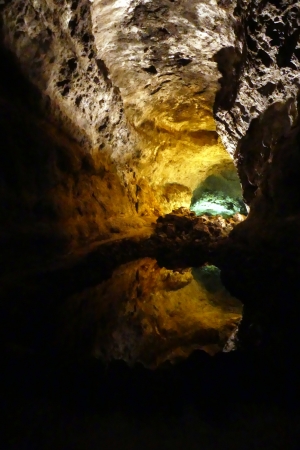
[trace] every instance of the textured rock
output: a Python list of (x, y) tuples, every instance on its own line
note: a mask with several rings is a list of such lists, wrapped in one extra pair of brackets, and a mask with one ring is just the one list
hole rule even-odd
[(153, 184), (160, 201), (161, 209), (165, 205), (164, 212), (179, 206), (189, 206), (191, 195), (194, 189), (209, 175), (231, 167), (230, 160), (224, 152), (217, 138), (212, 112), (219, 76), (216, 64), (212, 59), (213, 54), (225, 45), (230, 45), (235, 38), (228, 13), (218, 6), (215, 1), (196, 2), (184, 1), (176, 2), (164, 1), (112, 2), (94, 1), (92, 8), (93, 30), (98, 57), (106, 62), (112, 82), (119, 87), (124, 103), (127, 119), (139, 135), (138, 149), (140, 154), (136, 172), (141, 188), (139, 199), (139, 208), (147, 208), (147, 201), (143, 194), (147, 190), (145, 183)]
[[(1, 117), (8, 152), (2, 154), (2, 173), (1, 186), (5, 217), (3, 230), (13, 241), (13, 236), (30, 230), (31, 237), (46, 234), (57, 242), (60, 233), (67, 235), (66, 242), (109, 237), (123, 231), (124, 224), (137, 224), (138, 215), (160, 215), (180, 206), (188, 206), (210, 177), (233, 172), (232, 156), (235, 160), (243, 187), (245, 199), (250, 206), (250, 216), (226, 238), (231, 225), (221, 218), (176, 217), (172, 214), (159, 221), (154, 236), (135, 246), (131, 241), (120, 241), (103, 271), (107, 275), (114, 265), (132, 257), (157, 254), (158, 263), (172, 262), (176, 268), (191, 260), (203, 263), (211, 258), (218, 261), (226, 286), (245, 303), (245, 314), (241, 330), (247, 330), (253, 322), (255, 330), (262, 330), (269, 343), (290, 342), (299, 314), (298, 289), (299, 161), (298, 108), (299, 76), (299, 3), (294, 0), (180, 1), (96, 1), (13, 0), (3, 6), (3, 37), (5, 45), (13, 52), (24, 74), (38, 90), (39, 103), (27, 96), (12, 106), (3, 89), (2, 98), (9, 114)], [(87, 266), (98, 261), (97, 249), (89, 254)], [(57, 127), (70, 136), (73, 141), (57, 132)], [(16, 187), (12, 181), (14, 177), (22, 182)], [(11, 121), (20, 135), (8, 127)], [(128, 242), (132, 249), (125, 257)], [(15, 111), (22, 111), (22, 120)], [(281, 302), (286, 297), (286, 308)], [(219, 135), (227, 151), (221, 145)]]
[(4, 41), (5, 45), (14, 51), (24, 72), (42, 94), (45, 106), (56, 123), (65, 130), (90, 152), (103, 149), (108, 146), (117, 147), (121, 150), (128, 142), (123, 117), (122, 102), (117, 89), (113, 87), (107, 76), (105, 66), (98, 66), (95, 56), (95, 49), (90, 16), (90, 2), (85, 0), (75, 1), (25, 1), (15, 0), (8, 5), (3, 11)]
[(216, 0), (191, 2), (119, 1), (31, 1), (13, 0), (3, 10), (3, 31), (5, 44), (17, 57), (23, 71), (42, 94), (44, 106), (52, 120), (79, 142), (96, 160), (111, 159), (130, 200), (139, 214), (158, 214), (182, 206), (188, 207), (194, 190), (207, 176), (224, 170), (235, 172), (231, 160), (219, 141), (212, 112), (218, 85), (219, 73), (213, 55), (224, 47), (233, 46), (236, 40), (230, 11), (217, 4)]
[[(264, 1), (257, 0), (248, 1), (238, 0), (234, 13), (236, 20), (236, 34), (239, 45), (221, 50), (216, 56), (222, 76), (221, 87), (215, 107), (218, 131), (226, 148), (237, 160), (240, 175), (245, 189), (249, 185), (258, 187), (252, 174), (246, 173), (253, 167), (253, 152), (256, 152), (256, 159), (260, 159), (260, 167), (268, 158), (268, 154), (275, 141), (285, 134), (294, 122), (296, 114), (296, 107), (295, 103), (300, 84), (299, 35), (299, 3), (294, 0)], [(262, 119), (266, 123), (266, 110), (273, 105), (266, 124), (260, 134), (256, 147), (250, 154), (241, 147), (240, 141), (247, 133), (252, 132), (254, 126), (260, 127)]]
[(0, 201), (1, 221), (0, 225), (1, 257), (1, 270), (8, 270), (11, 265), (19, 266), (26, 259), (25, 266), (34, 255), (40, 258), (46, 255), (64, 252), (75, 246), (84, 245), (96, 239), (107, 239), (112, 235), (111, 226), (119, 226), (122, 232), (140, 225), (135, 215), (135, 208), (129, 200), (109, 158), (93, 158), (82, 149), (78, 144), (67, 137), (44, 119), (37, 102), (38, 94), (20, 75), (14, 65), (5, 52), (1, 52), (2, 68), (0, 78), (0, 124), (2, 143), (0, 155)]
[[(234, 155), (244, 191), (244, 198), (250, 206), (250, 213), (246, 221), (236, 227), (231, 233), (223, 261), (219, 263), (225, 284), (245, 305), (243, 320), (238, 337), (244, 345), (267, 347), (268, 351), (273, 354), (279, 349), (287, 355), (295, 350), (292, 344), (288, 352), (287, 347), (295, 340), (296, 326), (295, 321), (298, 316), (299, 292), (298, 283), (299, 263), (298, 245), (299, 199), (298, 165), (299, 153), (299, 89), (300, 85), (299, 38), (299, 3), (293, 0), (283, 1), (238, 1), (234, 14), (238, 25), (236, 29), (237, 37), (243, 44), (241, 53), (236, 48), (228, 62), (220, 52), (217, 58), (223, 77), (215, 108), (218, 130), (227, 149)], [(234, 88), (229, 83), (230, 73), (236, 74)]]
[[(15, 0), (4, 6), (3, 19), (4, 42), (16, 55), (25, 73), (38, 88), (50, 116), (98, 160), (111, 158), (130, 201), (140, 215), (170, 211), (177, 206), (188, 206), (193, 193), (205, 179), (215, 173), (233, 169), (229, 158), (218, 141), (212, 113), (213, 107), (217, 121), (217, 129), (229, 153), (235, 156), (247, 203), (251, 202), (265, 163), (276, 140), (287, 132), (296, 117), (295, 100), (299, 86), (299, 63), (298, 34), (299, 6), (294, 0), (273, 2), (254, 0), (250, 2), (202, 1), (154, 2), (142, 1), (106, 2), (99, 0), (25, 2)], [(255, 148), (249, 148), (249, 137), (255, 135)], [(256, 131), (263, 124), (264, 130)], [(218, 68), (223, 75), (220, 80)]]
[(221, 216), (217, 216), (209, 217), (204, 215), (200, 217), (196, 217), (194, 213), (182, 208), (178, 210), (159, 218), (158, 218), (155, 232), (151, 237), (150, 244), (151, 254), (148, 249), (148, 255), (155, 255), (161, 265), (171, 268), (177, 268), (202, 265), (207, 262), (214, 263), (219, 250), (223, 243), (236, 225), (245, 219), (245, 216), (236, 213), (232, 218), (225, 219)]
[(299, 125), (291, 130), (274, 145), (271, 161), (262, 173), (260, 186), (251, 204), (251, 210), (247, 219), (233, 230), (227, 243), (223, 261), (218, 264), (222, 267), (223, 278), (225, 285), (245, 304), (244, 317), (239, 336), (240, 340), (244, 343), (258, 341), (272, 353), (282, 350), (286, 356), (295, 351), (295, 343), (298, 328), (296, 323), (299, 316), (299, 263), (300, 259), (299, 248), (299, 226), (300, 222), (299, 197)]

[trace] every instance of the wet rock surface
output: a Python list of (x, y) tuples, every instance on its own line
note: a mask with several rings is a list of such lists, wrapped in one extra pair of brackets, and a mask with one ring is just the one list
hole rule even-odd
[(154, 234), (152, 238), (158, 251), (158, 258), (160, 263), (170, 267), (198, 266), (206, 262), (214, 262), (214, 253), (222, 244), (233, 228), (236, 225), (246, 218), (241, 214), (235, 214), (233, 217), (226, 219), (221, 216), (207, 216), (205, 215), (197, 217), (195, 213), (184, 208), (181, 208), (158, 218)]

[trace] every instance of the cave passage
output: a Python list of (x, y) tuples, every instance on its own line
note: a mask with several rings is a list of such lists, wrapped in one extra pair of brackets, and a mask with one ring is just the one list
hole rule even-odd
[(216, 171), (210, 175), (202, 182), (201, 182), (193, 192), (190, 208), (193, 211), (199, 216), (205, 214), (210, 216), (219, 215), (223, 217), (230, 217), (237, 213), (247, 215), (247, 211), (242, 198), (242, 191), (239, 179), (234, 164), (230, 170), (223, 169)]

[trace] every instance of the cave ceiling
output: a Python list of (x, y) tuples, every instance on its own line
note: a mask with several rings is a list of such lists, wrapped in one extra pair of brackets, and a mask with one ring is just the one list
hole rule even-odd
[[(133, 202), (139, 205), (139, 213), (167, 210), (180, 206), (188, 206), (192, 192), (210, 173), (233, 168), (230, 155), (240, 162), (237, 147), (247, 133), (251, 121), (262, 115), (271, 104), (290, 101), (286, 115), (292, 123), (296, 115), (295, 101), (299, 84), (299, 4), (293, 0), (267, 2), (259, 0), (231, 2), (213, 0), (193, 1), (122, 1), (90, 0), (54, 1), (14, 0), (4, 5), (2, 15), (4, 43), (16, 56), (25, 76), (36, 86), (42, 95), (43, 107), (52, 121), (64, 130), (96, 159), (110, 158)], [(242, 183), (256, 184), (255, 175), (248, 167), (239, 171)], [(265, 147), (287, 129), (283, 129), (262, 137)], [(179, 186), (175, 194), (166, 198), (165, 191), (171, 185)]]
[(170, 211), (173, 207), (189, 206), (193, 190), (212, 172), (234, 171), (232, 161), (217, 134), (213, 111), (220, 75), (214, 56), (223, 48), (241, 48), (236, 38), (231, 10), (219, 6), (216, 1), (93, 1), (28, 1), (14, 0), (3, 9), (4, 44), (16, 55), (23, 72), (41, 93), (47, 115), (81, 145), (95, 160), (109, 157), (139, 214)]

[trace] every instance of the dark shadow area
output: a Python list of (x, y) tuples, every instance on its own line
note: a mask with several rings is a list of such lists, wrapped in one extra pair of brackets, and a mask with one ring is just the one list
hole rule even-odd
[(234, 104), (237, 95), (244, 57), (236, 47), (228, 47), (220, 49), (214, 56), (214, 61), (218, 64), (218, 69), (223, 76), (218, 80), (221, 86), (216, 95), (214, 106), (214, 113), (219, 109), (224, 110), (230, 110)]
[(5, 356), (1, 398), (5, 413), (2, 423), (5, 429), (1, 439), (5, 449), (33, 449), (92, 450), (103, 446), (110, 449), (166, 449), (198, 448), (209, 449), (232, 450), (260, 448), (269, 449), (296, 449), (300, 438), (298, 400), (288, 378), (283, 377), (278, 369), (267, 371), (261, 355), (236, 353), (219, 355), (213, 358), (202, 352), (195, 352), (184, 362), (175, 366), (168, 366), (156, 371), (149, 371), (140, 366), (131, 369), (119, 360), (105, 367), (95, 360), (79, 365), (40, 356), (32, 357), (26, 355), (16, 358)]
[(200, 284), (204, 285), (207, 290), (212, 293), (214, 293), (223, 288), (222, 283), (220, 277), (220, 270), (215, 266), (210, 265), (206, 265), (200, 268), (193, 268), (192, 272), (194, 277)]
[[(111, 236), (109, 227), (105, 220), (112, 215), (122, 214), (126, 208), (130, 209), (124, 190), (116, 173), (112, 170), (109, 158), (104, 155), (102, 160), (95, 160), (81, 149), (79, 145), (46, 119), (41, 106), (41, 96), (37, 91), (24, 77), (11, 53), (0, 47), (0, 130), (2, 141), (0, 151), (0, 272), (6, 272), (13, 269), (28, 268), (57, 259), (72, 249), (97, 239), (106, 239)], [(125, 200), (115, 207), (110, 198), (114, 195)], [(102, 192), (96, 196), (94, 192)]]
[[(264, 178), (270, 175), (274, 154), (274, 150), (278, 142), (285, 139), (288, 135), (292, 127), (291, 117), (294, 122), (296, 120), (299, 100), (293, 98), (289, 98), (284, 102), (276, 102), (271, 105), (258, 117), (252, 120), (246, 134), (240, 141), (236, 150), (235, 156), (237, 161), (237, 168), (244, 190), (244, 200), (249, 205), (255, 198), (258, 187), (264, 187), (265, 194), (270, 197), (273, 195), (265, 186)], [(293, 194), (289, 196), (289, 202), (293, 202), (292, 197), (297, 202), (295, 196), (298, 191), (294, 185), (293, 190)]]

